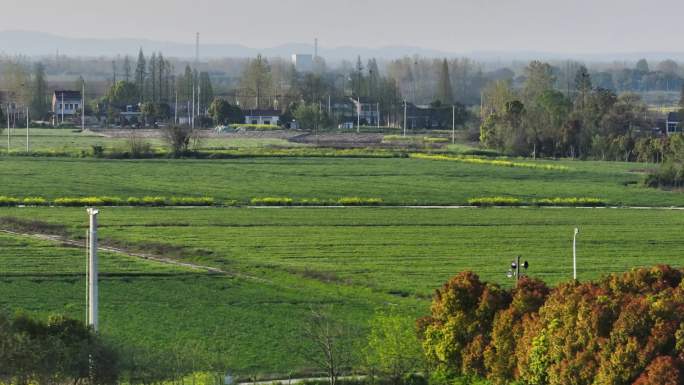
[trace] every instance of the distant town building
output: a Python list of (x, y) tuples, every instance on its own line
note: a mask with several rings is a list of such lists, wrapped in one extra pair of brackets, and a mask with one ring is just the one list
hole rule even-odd
[(276, 110), (250, 110), (245, 113), (245, 124), (266, 125), (278, 125), (280, 118), (280, 112)]
[(298, 72), (312, 72), (314, 67), (313, 55), (308, 54), (292, 54), (292, 63)]
[(358, 114), (358, 119), (362, 125), (379, 125), (380, 114), (379, 113), (379, 105), (377, 100), (368, 98), (362, 98), (357, 99), (351, 98), (352, 103), (354, 104), (355, 110), (355, 114)]
[(57, 90), (53, 92), (52, 103), (52, 112), (54, 117), (61, 121), (63, 116), (64, 119), (73, 118), (82, 106), (82, 96), (80, 91), (62, 90)]
[(682, 125), (680, 113), (676, 112), (669, 112), (667, 116), (665, 124), (666, 130), (666, 134), (669, 135), (682, 132)]

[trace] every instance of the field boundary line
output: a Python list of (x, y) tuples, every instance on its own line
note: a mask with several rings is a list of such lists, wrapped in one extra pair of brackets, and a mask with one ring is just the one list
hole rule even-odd
[[(574, 206), (515, 205), (507, 206), (487, 206), (465, 205), (398, 205), (385, 204), (381, 205), (322, 205), (318, 206), (310, 205), (286, 205), (282, 206), (256, 205), (232, 206), (224, 205), (202, 206), (129, 206), (125, 205), (117, 206), (97, 206), (101, 208), (130, 208), (153, 209), (204, 209), (208, 210), (215, 209), (355, 209), (353, 208), (362, 209), (378, 208), (387, 209), (393, 208), (406, 209), (470, 209), (493, 208), (545, 209), (602, 209), (625, 210), (684, 210), (684, 206)], [(62, 206), (50, 205), (38, 206), (19, 205), (11, 207), (20, 209), (41, 208), (47, 207), (52, 208), (84, 208), (80, 206)]]
[[(98, 244), (98, 250), (120, 254), (140, 259), (147, 260), (169, 265), (207, 272), (208, 273), (251, 280), (269, 284), (276, 285), (274, 282), (261, 278), (239, 273), (232, 272), (209, 266), (186, 262), (179, 261), (169, 258), (140, 253), (132, 252), (125, 249), (108, 246), (102, 246)], [(15, 236), (27, 237), (47, 241), (64, 244), (80, 248), (85, 248), (85, 243), (60, 236), (37, 233), (23, 233), (5, 229), (0, 229), (0, 233), (3, 233)], [(278, 284), (277, 286), (287, 286)]]

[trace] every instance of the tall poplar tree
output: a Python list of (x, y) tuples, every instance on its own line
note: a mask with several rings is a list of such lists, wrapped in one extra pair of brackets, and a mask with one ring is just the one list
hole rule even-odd
[(438, 100), (445, 104), (449, 105), (453, 103), (453, 94), (451, 80), (449, 72), (449, 68), (448, 63), (445, 58), (442, 63), (439, 75), (438, 94)]
[(34, 70), (32, 82), (32, 97), (30, 107), (32, 116), (42, 119), (46, 116), (48, 111), (47, 94), (47, 84), (44, 64), (39, 62), (34, 65)]
[(153, 53), (150, 59), (148, 68), (149, 72), (149, 83), (150, 87), (149, 100), (154, 103), (158, 101), (157, 88), (157, 82), (158, 64), (157, 57), (156, 53)]
[(128, 56), (127, 54), (124, 58), (123, 69), (124, 80), (127, 82), (131, 81), (130, 80), (131, 74), (131, 64)]
[(144, 99), (145, 91), (145, 84), (147, 71), (146, 60), (144, 55), (142, 49), (140, 49), (136, 66), (135, 75), (135, 84), (138, 90), (138, 94), (141, 101)]

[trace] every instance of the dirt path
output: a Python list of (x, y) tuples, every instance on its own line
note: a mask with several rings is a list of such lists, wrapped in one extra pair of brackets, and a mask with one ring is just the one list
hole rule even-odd
[[(186, 262), (182, 262), (177, 260), (165, 257), (141, 253), (134, 252), (121, 248), (112, 247), (104, 245), (98, 245), (98, 251), (110, 252), (124, 255), (132, 257), (190, 269), (215, 274), (246, 279), (263, 283), (274, 285), (272, 281), (261, 278), (243, 274), (224, 270), (209, 266)], [(5, 229), (0, 229), (0, 233), (8, 234), (15, 236), (26, 237), (63, 244), (74, 247), (85, 248), (85, 241), (80, 241), (69, 239), (59, 236), (36, 233), (27, 233), (17, 232)]]

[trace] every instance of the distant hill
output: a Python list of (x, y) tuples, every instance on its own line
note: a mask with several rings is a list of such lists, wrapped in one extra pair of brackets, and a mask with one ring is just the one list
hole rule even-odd
[[(71, 56), (94, 57), (111, 57), (119, 55), (137, 55), (138, 49), (142, 47), (145, 52), (163, 52), (166, 57), (187, 58), (194, 57), (195, 47), (193, 42), (185, 43), (158, 41), (141, 38), (114, 38), (108, 39), (86, 38), (70, 38), (42, 32), (20, 31), (0, 31), (0, 53), (11, 55), (42, 56), (60, 54)], [(641, 58), (657, 61), (667, 59), (684, 61), (684, 52), (644, 52), (622, 53), (578, 54), (524, 51), (479, 51), (459, 53), (428, 49), (414, 46), (397, 45), (376, 48), (352, 46), (330, 47), (320, 47), (319, 54), (328, 61), (353, 60), (359, 55), (364, 58), (392, 59), (406, 56), (441, 57), (466, 57), (483, 61), (524, 61), (533, 59), (548, 60), (561, 60), (570, 59), (601, 62), (624, 61), (636, 61)], [(294, 53), (313, 53), (313, 44), (289, 43), (268, 48), (255, 48), (235, 43), (224, 44), (203, 44), (199, 47), (202, 59), (229, 57), (251, 57), (261, 54), (268, 57), (288, 57)]]
[[(189, 58), (194, 57), (195, 49), (194, 43), (184, 43), (157, 41), (147, 39), (129, 38), (98, 39), (92, 38), (69, 38), (41, 32), (19, 31), (0, 31), (0, 53), (11, 55), (43, 56), (54, 55), (58, 52), (63, 55), (92, 57), (126, 55), (136, 56), (140, 47), (146, 52), (161, 51), (166, 57)], [(203, 59), (209, 58), (232, 57), (251, 57), (261, 54), (268, 57), (288, 57), (295, 53), (314, 53), (313, 44), (290, 43), (263, 49), (249, 47), (239, 44), (232, 44), (200, 44), (200, 54)], [(395, 46), (376, 48), (370, 48), (346, 46), (334, 48), (320, 47), (319, 54), (329, 60), (352, 60), (359, 55), (363, 57), (392, 58), (415, 55), (440, 57), (445, 56), (456, 56), (450, 53), (408, 46)]]

